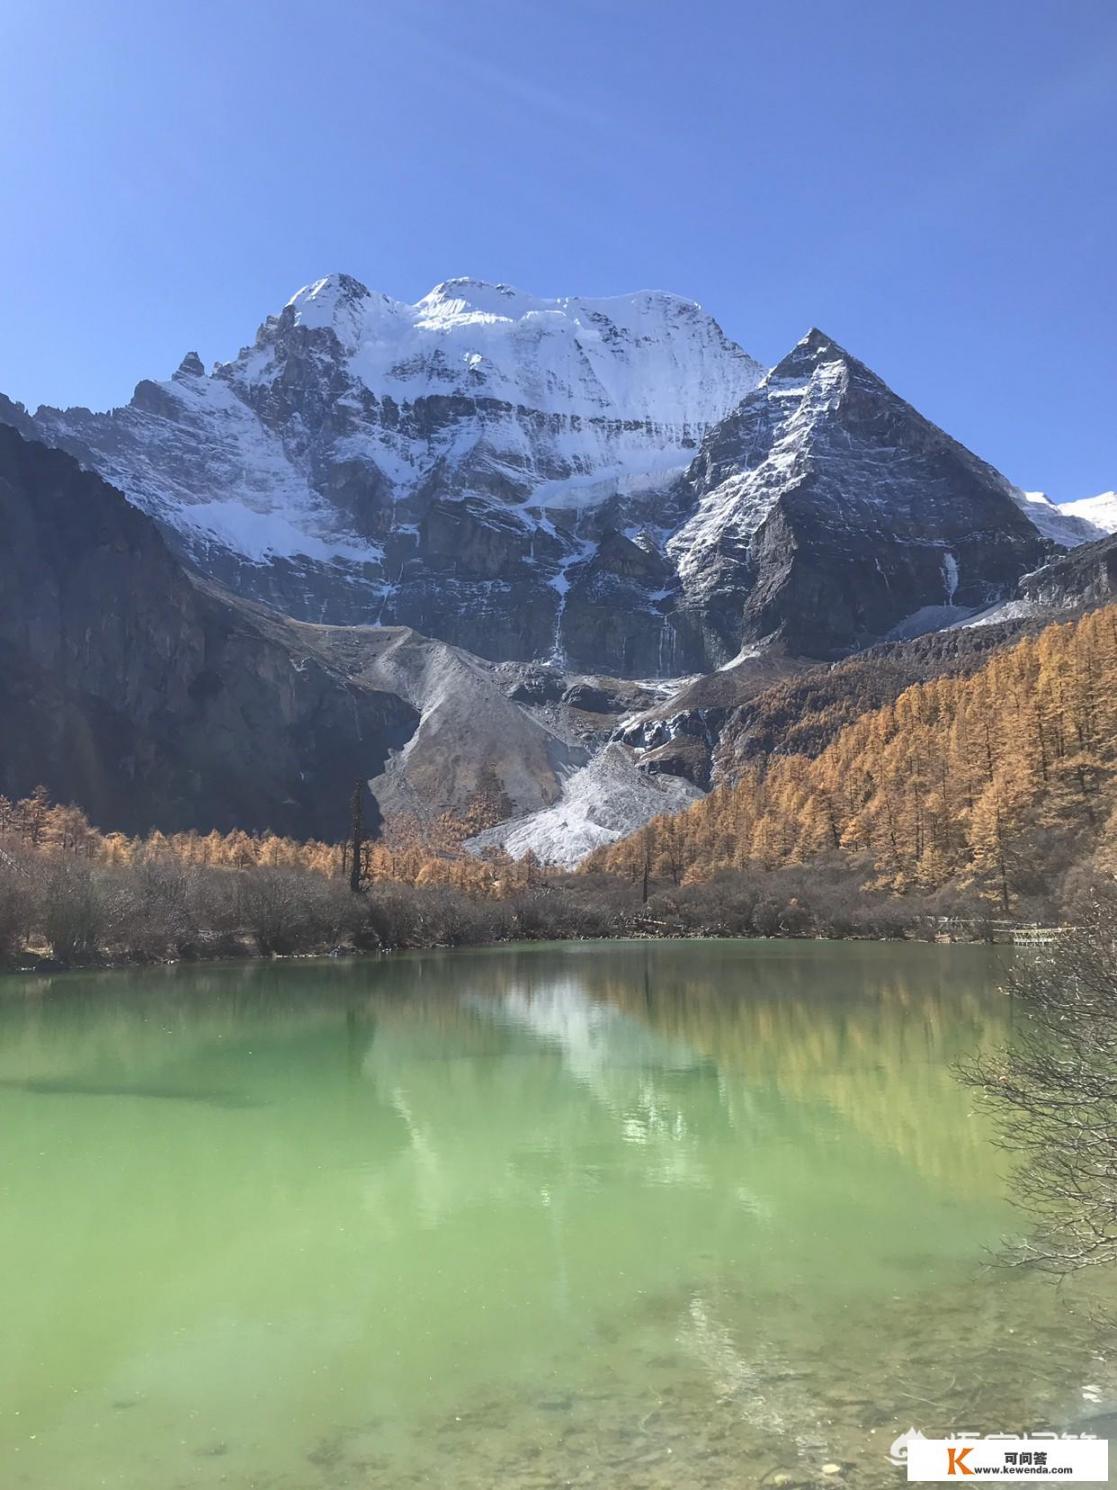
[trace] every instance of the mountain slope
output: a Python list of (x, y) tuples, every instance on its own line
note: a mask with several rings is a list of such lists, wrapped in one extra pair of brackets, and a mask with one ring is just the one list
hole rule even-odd
[(813, 329), (706, 439), (689, 473), (696, 509), (667, 545), (682, 580), (681, 616), (724, 661), (745, 642), (777, 637), (792, 653), (833, 657), (872, 643), (929, 609), (937, 626), (1010, 593), (1021, 575), (1041, 562), (1050, 549), (1021, 508), (1023, 493), (897, 397), (879, 378), (821, 332)]
[(1030, 614), (1054, 614), (1059, 611), (1111, 603), (1117, 596), (1117, 533), (1095, 542), (1079, 546), (1022, 579), (1020, 586), (1021, 601)]
[(245, 827), (310, 835), (342, 833), (353, 781), (379, 771), (391, 748), (404, 745), (417, 723), (417, 713), (391, 693), (356, 687), (313, 657), (298, 657), (249, 610), (189, 580), (147, 517), (64, 453), (47, 449), (0, 425), (0, 597), (0, 792), (18, 797), (42, 782), (58, 800), (76, 800), (102, 825), (130, 831)]
[[(0, 519), (6, 536), (0, 569), (0, 794), (23, 797), (41, 782), (58, 801), (77, 801), (101, 827), (127, 831), (243, 828), (334, 839), (346, 832), (352, 783), (368, 779), (384, 813), (426, 819), (466, 809), (482, 791), (492, 790), (513, 816), (543, 811), (564, 795), (564, 783), (599, 754), (625, 700), (651, 701), (648, 691), (621, 687), (615, 700), (586, 684), (494, 664), (405, 628), (330, 627), (294, 621), (183, 570), (149, 518), (63, 452), (47, 449), (0, 424)], [(626, 758), (612, 780), (650, 816), (663, 798)], [(643, 819), (629, 811), (623, 829)]]
[(417, 712), (419, 723), (401, 751), (395, 752), (370, 785), (385, 813), (429, 820), (444, 812), (460, 812), (490, 785), (503, 798), (510, 813), (534, 812), (551, 804), (560, 795), (563, 776), (588, 762), (593, 746), (567, 726), (561, 711), (531, 710), (509, 695), (509, 681), (500, 667), (447, 644), (421, 636), (409, 628), (334, 628), (287, 622), (292, 635), (357, 686), (392, 693)]
[(236, 589), (303, 619), (412, 625), (491, 657), (530, 659), (563, 652), (568, 570), (609, 530), (664, 516), (648, 495), (672, 484), (703, 436), (757, 382), (763, 371), (697, 305), (673, 296), (648, 292), (602, 300), (545, 300), (473, 280), (449, 280), (412, 307), (371, 292), (347, 275), (334, 275), (305, 289), (262, 325), (254, 344), (208, 376), (193, 353), (166, 382), (140, 382), (129, 406), (104, 414), (43, 408), (33, 418), (39, 437), (71, 451), (159, 520), (183, 555)]

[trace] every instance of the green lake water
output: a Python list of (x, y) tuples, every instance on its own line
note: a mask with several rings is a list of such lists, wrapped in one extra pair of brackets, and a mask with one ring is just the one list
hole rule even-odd
[(691, 941), (535, 946), (342, 962), (300, 962), (6, 980), (0, 986), (0, 1485), (5, 1490), (194, 1490), (614, 1486), (624, 1490), (752, 1485), (783, 1472), (799, 1483), (897, 1484), (887, 1448), (901, 1431), (1007, 1431), (1069, 1426), (1112, 1388), (1091, 1315), (1037, 1279), (988, 1266), (988, 1250), (1022, 1222), (1003, 1197), (1005, 1160), (952, 1064), (1012, 1037), (993, 948)]

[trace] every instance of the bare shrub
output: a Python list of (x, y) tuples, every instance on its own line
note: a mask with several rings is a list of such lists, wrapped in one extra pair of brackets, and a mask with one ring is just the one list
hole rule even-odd
[(1020, 1247), (1015, 1259), (1060, 1276), (1089, 1266), (1117, 1264), (1117, 888), (1111, 882), (1080, 906), (1078, 925), (1060, 936), (1051, 948), (1014, 966), (1008, 984), (1019, 1014), (1013, 1044), (993, 1057), (963, 1069), (963, 1077), (981, 1090), (997, 1118), (1002, 1144), (1020, 1158), (1016, 1182), (1016, 1199), (1035, 1222), (1037, 1233)]

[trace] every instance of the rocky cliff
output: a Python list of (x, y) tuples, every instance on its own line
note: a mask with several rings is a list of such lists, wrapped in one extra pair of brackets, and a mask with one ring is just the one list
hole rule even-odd
[[(460, 812), (488, 793), (517, 818), (564, 805), (570, 783), (601, 753), (622, 716), (654, 702), (655, 689), (568, 677), (558, 670), (490, 662), (402, 627), (333, 627), (294, 621), (182, 569), (150, 519), (71, 458), (0, 426), (0, 514), (7, 540), (0, 555), (0, 793), (18, 797), (42, 782), (57, 800), (78, 802), (101, 827), (125, 830), (231, 827), (335, 838), (346, 832), (352, 784), (368, 780), (384, 813), (430, 821), (443, 812)], [(668, 801), (664, 788), (638, 769), (635, 751), (613, 749), (611, 781), (623, 791), (596, 843), (630, 831)]]
[(694, 495), (694, 513), (666, 545), (681, 581), (676, 624), (690, 636), (702, 636), (703, 651), (724, 662), (746, 644), (778, 638), (793, 655), (840, 656), (901, 630), (940, 628), (1011, 593), (1019, 577), (1053, 551), (1027, 515), (1024, 497), (1002, 476), (928, 421), (821, 331), (813, 330), (707, 438), (686, 479)]
[(1023, 578), (1019, 587), (1021, 600), (1033, 614), (1054, 614), (1060, 611), (1112, 603), (1117, 596), (1117, 536), (1110, 536), (1096, 542), (1079, 546)]
[(96, 476), (79, 469), (71, 458), (0, 426), (0, 519), (5, 535), (0, 564), (0, 792), (19, 796), (41, 782), (60, 800), (76, 800), (104, 826), (132, 831), (245, 827), (305, 834), (343, 832), (353, 780), (377, 774), (392, 748), (404, 746), (419, 715), (397, 695), (357, 686), (313, 656), (299, 657), (251, 610), (223, 598), (185, 575), (151, 522)]

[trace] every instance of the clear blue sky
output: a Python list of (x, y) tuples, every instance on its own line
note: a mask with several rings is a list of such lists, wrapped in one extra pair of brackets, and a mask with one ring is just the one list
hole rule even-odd
[(1021, 483), (1066, 499), (1117, 486), (1117, 6), (1110, 0), (925, 0), (797, 0), (313, 0), (9, 0), (0, 17), (1, 389), (27, 404), (123, 402), (140, 376), (167, 376), (190, 348), (207, 361), (230, 356), (301, 284), (339, 268), (398, 298), (415, 299), (442, 278), (466, 273), (549, 295), (665, 288), (699, 299), (752, 355), (772, 363), (813, 323), (821, 326), (929, 415)]

